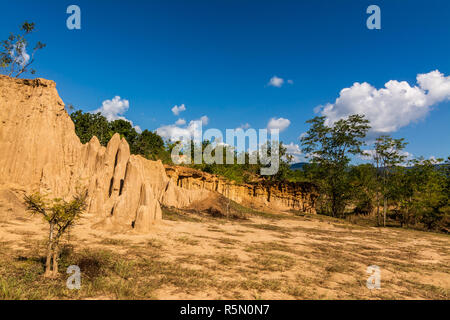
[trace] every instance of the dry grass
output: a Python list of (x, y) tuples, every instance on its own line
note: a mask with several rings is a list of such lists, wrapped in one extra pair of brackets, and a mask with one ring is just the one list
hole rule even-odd
[[(149, 235), (130, 234), (112, 235), (105, 231), (93, 232), (86, 223), (73, 229), (71, 245), (64, 247), (61, 253), (60, 276), (54, 279), (43, 279), (45, 246), (45, 228), (32, 220), (22, 221), (14, 220), (12, 224), (5, 224), (0, 235), (0, 299), (252, 299), (449, 299), (450, 281), (450, 238), (446, 235), (399, 229), (388, 229), (359, 226), (319, 216), (279, 214), (262, 214), (252, 211), (246, 212), (251, 218), (247, 221), (218, 219), (166, 208), (163, 222)], [(72, 264), (79, 265), (82, 273), (82, 286), (80, 290), (68, 290), (66, 268)], [(366, 286), (367, 275), (366, 270), (369, 265), (378, 265), (381, 270), (381, 290), (369, 290)], [(30, 231), (26, 234), (19, 233), (29, 225)]]

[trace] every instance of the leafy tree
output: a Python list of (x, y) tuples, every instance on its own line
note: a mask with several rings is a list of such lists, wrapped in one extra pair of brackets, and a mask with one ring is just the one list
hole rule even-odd
[(355, 206), (354, 213), (367, 215), (371, 214), (375, 207), (374, 200), (374, 196), (377, 190), (376, 170), (373, 165), (369, 164), (362, 164), (360, 165), (351, 167), (349, 172), (350, 176), (350, 186), (353, 194), (353, 198), (355, 201)]
[(35, 31), (35, 23), (24, 22), (20, 28), (20, 34), (15, 35), (11, 33), (7, 40), (3, 40), (0, 44), (0, 68), (9, 76), (18, 78), (22, 74), (28, 72), (35, 74), (35, 69), (29, 69), (30, 65), (34, 62), (35, 53), (39, 50), (43, 49), (46, 45), (40, 42), (37, 42), (32, 51), (31, 56), (27, 53), (28, 42), (27, 38), (31, 33)]
[[(238, 155), (236, 151), (225, 148), (221, 145), (214, 144), (213, 142), (207, 140), (203, 140), (201, 144), (197, 143), (193, 141), (190, 142), (191, 159), (192, 163), (188, 166), (208, 173), (220, 175), (228, 179), (233, 180), (240, 183), (244, 181), (244, 165), (238, 164), (236, 162)], [(218, 148), (222, 148), (222, 164), (214, 163), (206, 163), (204, 158), (201, 164), (194, 163), (196, 151), (202, 151), (202, 156), (206, 149), (209, 155), (210, 152), (211, 157), (214, 159), (218, 150)], [(233, 158), (233, 164), (227, 164), (226, 159), (226, 153), (230, 153)]]
[(121, 137), (124, 137), (127, 141), (130, 146), (131, 153), (135, 153), (134, 146), (135, 143), (138, 136), (138, 134), (129, 121), (119, 119), (111, 122), (110, 123), (110, 129), (112, 133), (119, 133)]
[(141, 134), (138, 135), (134, 142), (132, 151), (137, 154), (140, 154), (149, 159), (157, 160), (156, 159), (161, 156), (164, 151), (164, 142), (162, 138), (156, 133), (152, 132), (148, 130), (144, 130)]
[[(164, 141), (157, 133), (146, 130), (139, 134), (132, 126), (131, 123), (125, 120), (117, 120), (110, 122), (100, 113), (84, 113), (81, 109), (70, 113), (71, 118), (74, 123), (76, 133), (82, 143), (88, 143), (94, 135), (99, 139), (101, 145), (106, 146), (114, 134), (118, 133), (127, 140), (130, 147), (130, 152), (134, 154), (139, 154), (149, 159), (160, 159), (168, 163), (170, 159), (170, 152), (175, 145), (168, 144), (166, 149)], [(73, 110), (73, 106), (69, 107)]]
[(445, 192), (450, 203), (450, 155), (442, 167), (442, 170), (444, 174), (446, 177), (446, 183)]
[(158, 158), (164, 163), (167, 164), (171, 164), (172, 162), (172, 160), (171, 155), (174, 148), (180, 144), (180, 142), (179, 141), (175, 142), (171, 142), (170, 140), (166, 140), (164, 146), (164, 151), (160, 154)]
[[(190, 164), (190, 167), (206, 172), (223, 176), (231, 180), (241, 183), (248, 183), (260, 180), (281, 181), (287, 180), (290, 176), (290, 166), (291, 156), (287, 154), (287, 150), (282, 142), (268, 143), (262, 146), (267, 153), (266, 158), (270, 161), (272, 154), (279, 159), (279, 168), (276, 174), (262, 177), (260, 169), (271, 166), (259, 157), (255, 164), (250, 164), (251, 153), (247, 152), (238, 152), (232, 148), (223, 148), (223, 145), (216, 145), (212, 142), (206, 140), (202, 142), (201, 146), (191, 141), (191, 160), (194, 161), (194, 152), (196, 148), (203, 153), (206, 149), (208, 154), (215, 158), (218, 148), (222, 148), (221, 152), (222, 156), (222, 164), (214, 163), (205, 163), (204, 161), (200, 164)], [(233, 160), (232, 164), (227, 164), (227, 152)], [(238, 163), (238, 159), (245, 159), (243, 163)]]
[[(291, 161), (292, 163), (293, 157), (287, 153), (287, 149), (282, 142), (277, 143), (275, 141), (271, 143), (269, 141), (267, 144), (268, 155), (268, 159), (271, 159), (273, 153), (278, 158), (279, 164), (278, 172), (274, 175), (267, 176), (267, 179), (273, 181), (284, 181), (288, 179), (290, 171), (291, 171), (290, 166)], [(264, 164), (259, 161), (260, 165), (263, 166)]]
[(450, 232), (450, 200), (448, 192), (448, 167), (445, 165), (439, 166), (438, 164), (443, 159), (431, 160), (416, 159), (412, 171), (416, 180), (415, 190), (413, 198), (413, 204), (416, 214), (416, 218), (430, 230), (438, 230)]
[(76, 133), (80, 140), (83, 144), (89, 142), (94, 135), (99, 139), (101, 145), (106, 146), (112, 136), (112, 132), (109, 123), (106, 118), (99, 113), (94, 114), (90, 113), (83, 113), (80, 109), (70, 114), (72, 120), (75, 125), (75, 129)]
[(412, 166), (408, 168), (399, 166), (390, 169), (386, 187), (387, 197), (390, 202), (388, 207), (396, 214), (393, 216), (400, 220), (402, 226), (407, 225), (422, 226), (429, 230), (435, 230), (449, 232), (450, 206), (448, 188), (448, 168), (446, 164), (442, 164), (442, 159), (432, 160), (425, 160), (421, 158), (410, 161)]
[(43, 217), (49, 224), (49, 233), (45, 271), (45, 276), (48, 277), (56, 276), (58, 273), (58, 266), (59, 244), (61, 238), (67, 230), (73, 226), (76, 221), (86, 209), (87, 197), (88, 196), (87, 191), (83, 191), (77, 193), (69, 203), (63, 199), (59, 198), (48, 200), (45, 196), (39, 193), (35, 193), (31, 195), (26, 195), (24, 199), (27, 210), (33, 214), (37, 214)]
[(369, 122), (363, 115), (350, 115), (348, 118), (339, 120), (329, 126), (325, 124), (325, 117), (316, 117), (306, 122), (311, 125), (305, 136), (301, 140), (303, 148), (303, 152), (315, 163), (319, 164), (318, 168), (319, 179), (322, 183), (319, 187), (322, 189), (323, 199), (333, 216), (343, 216), (347, 204), (351, 197), (351, 191), (349, 187), (348, 165), (350, 161), (350, 155), (357, 155), (363, 153), (361, 148), (364, 144), (364, 139), (370, 127)]
[[(397, 165), (405, 161), (406, 157), (402, 152), (406, 145), (403, 138), (401, 139), (395, 139), (386, 135), (381, 135), (375, 142), (375, 146), (373, 158), (376, 163), (377, 173), (381, 170), (381, 174), (379, 177), (380, 184), (382, 185), (383, 203), (383, 225), (386, 226), (387, 201), (388, 197), (387, 185), (388, 181), (388, 175), (391, 169)], [(379, 200), (379, 195), (377, 192), (377, 221), (380, 225)]]
[[(419, 182), (420, 177), (416, 175), (416, 171), (402, 166), (396, 166), (391, 169), (387, 178), (386, 194), (388, 199), (391, 200), (391, 207), (394, 207), (394, 217), (400, 221), (402, 227), (411, 225), (416, 223), (413, 207), (413, 196)], [(379, 216), (377, 216), (378, 225), (379, 223)]]

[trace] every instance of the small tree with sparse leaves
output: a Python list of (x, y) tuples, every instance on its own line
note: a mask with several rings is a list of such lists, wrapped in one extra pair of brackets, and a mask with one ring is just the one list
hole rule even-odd
[(87, 208), (87, 200), (88, 194), (86, 190), (84, 190), (76, 194), (70, 202), (60, 198), (56, 198), (49, 200), (43, 195), (39, 193), (35, 193), (31, 195), (25, 195), (24, 199), (27, 210), (33, 214), (37, 214), (43, 217), (49, 224), (49, 234), (45, 270), (45, 277), (55, 277), (58, 273), (58, 266), (59, 244), (62, 236), (74, 225), (76, 221)]
[(29, 69), (30, 65), (34, 62), (35, 53), (39, 50), (43, 49), (46, 45), (38, 41), (30, 54), (26, 51), (29, 44), (27, 38), (31, 33), (35, 31), (35, 23), (24, 22), (20, 28), (21, 33), (17, 35), (11, 33), (8, 39), (1, 41), (0, 46), (0, 68), (5, 75), (17, 78), (24, 73), (30, 72), (32, 75), (37, 72), (33, 69)]
[[(407, 144), (403, 138), (399, 139), (395, 139), (387, 135), (383, 135), (376, 139), (374, 146), (375, 146), (373, 157), (377, 168), (377, 175), (381, 169), (381, 175), (378, 175), (378, 179), (382, 187), (383, 203), (383, 226), (386, 226), (387, 203), (388, 197), (388, 190), (387, 186), (388, 182), (388, 176), (392, 168), (400, 164), (405, 161), (406, 155), (402, 152)], [(380, 214), (379, 210), (380, 206), (378, 192), (377, 195), (377, 224), (380, 225)]]

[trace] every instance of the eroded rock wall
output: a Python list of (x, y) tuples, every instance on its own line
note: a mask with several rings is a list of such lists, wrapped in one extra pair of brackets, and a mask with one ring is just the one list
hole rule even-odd
[(99, 225), (119, 230), (135, 228), (140, 231), (149, 231), (152, 222), (161, 218), (161, 211), (159, 203), (163, 188), (168, 182), (163, 166), (159, 161), (150, 165), (147, 160), (138, 156), (130, 155), (128, 143), (116, 133), (106, 147), (101, 146), (96, 136), (87, 144), (83, 145), (75, 134), (74, 125), (64, 108), (64, 104), (58, 95), (54, 82), (42, 79), (24, 80), (0, 76), (0, 184), (2, 188), (26, 192), (39, 191), (53, 197), (70, 198), (78, 188), (89, 188), (89, 212), (93, 213)]
[(265, 182), (249, 184), (238, 184), (215, 175), (210, 174), (190, 168), (178, 166), (165, 166), (167, 175), (169, 176), (173, 184), (183, 189), (192, 190), (206, 190), (219, 193), (226, 197), (243, 205), (265, 211), (266, 209), (288, 211), (290, 210), (301, 211), (308, 213), (316, 213), (315, 208), (315, 203), (318, 196), (316, 188), (312, 184), (306, 183), (277, 183)]

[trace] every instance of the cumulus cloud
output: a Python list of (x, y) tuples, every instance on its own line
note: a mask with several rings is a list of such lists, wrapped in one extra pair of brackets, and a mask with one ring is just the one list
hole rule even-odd
[(181, 125), (179, 126), (184, 125), (186, 124), (186, 120), (181, 118), (179, 119), (174, 123), (177, 125)]
[(323, 106), (317, 107), (315, 111), (320, 113), (326, 117), (326, 124), (329, 125), (340, 119), (344, 118), (352, 114), (364, 114), (372, 126), (371, 133), (381, 134), (394, 132), (401, 128), (425, 118), (432, 109), (433, 105), (450, 99), (450, 76), (446, 77), (437, 70), (428, 73), (417, 75), (417, 85), (413, 86), (404, 81), (391, 80), (385, 84), (385, 88), (377, 89), (367, 82), (361, 83), (355, 83), (349, 88), (342, 89), (339, 96), (334, 103), (330, 103)]
[(184, 104), (182, 104), (179, 106), (175, 105), (171, 110), (173, 113), (173, 114), (177, 116), (182, 112), (186, 110), (186, 108)]
[(294, 144), (292, 141), (290, 144), (284, 146), (287, 150), (286, 152), (290, 154), (298, 154), (298, 155), (302, 154), (302, 152), (298, 144)]
[(292, 142), (289, 144), (283, 146), (286, 148), (286, 153), (292, 156), (293, 157), (292, 162), (299, 162), (303, 159), (299, 156), (303, 155), (301, 149), (298, 144), (295, 144)]
[(182, 139), (182, 137), (191, 137), (195, 132), (194, 128), (190, 126), (188, 127), (183, 128), (176, 125), (165, 125), (167, 126), (162, 126), (156, 130), (159, 135), (164, 138), (173, 141), (177, 141)]
[(427, 91), (427, 101), (430, 105), (444, 101), (450, 99), (450, 76), (445, 77), (444, 75), (437, 70), (436, 70), (426, 74), (419, 74), (417, 77), (417, 81), (419, 85), (423, 90)]
[(122, 100), (120, 96), (116, 96), (112, 99), (103, 101), (102, 106), (98, 109), (91, 112), (94, 113), (100, 113), (109, 121), (119, 120), (124, 120), (130, 122), (138, 133), (143, 132), (139, 126), (134, 126), (132, 121), (125, 118), (123, 114), (128, 111), (129, 107), (129, 101), (123, 98)]
[(275, 129), (279, 129), (280, 132), (286, 129), (290, 124), (291, 123), (290, 120), (284, 118), (280, 118), (276, 119), (277, 118), (271, 118), (268, 123), (267, 128), (267, 129), (271, 130)]
[(183, 137), (190, 139), (201, 139), (202, 131), (202, 126), (207, 125), (210, 119), (206, 116), (203, 116), (199, 119), (190, 121), (188, 125), (183, 126), (179, 124), (168, 125), (162, 126), (156, 129), (157, 133), (162, 137), (171, 141), (176, 141), (183, 140)]
[(279, 87), (281, 87), (284, 83), (284, 79), (277, 77), (278, 76), (273, 76), (269, 81), (268, 86)]
[(112, 99), (103, 101), (102, 106), (98, 109), (93, 112), (98, 113), (99, 111), (102, 115), (106, 117), (108, 121), (112, 121), (120, 119), (125, 119), (121, 116), (129, 109), (129, 101), (125, 99), (121, 99), (121, 97), (120, 96), (116, 96)]

